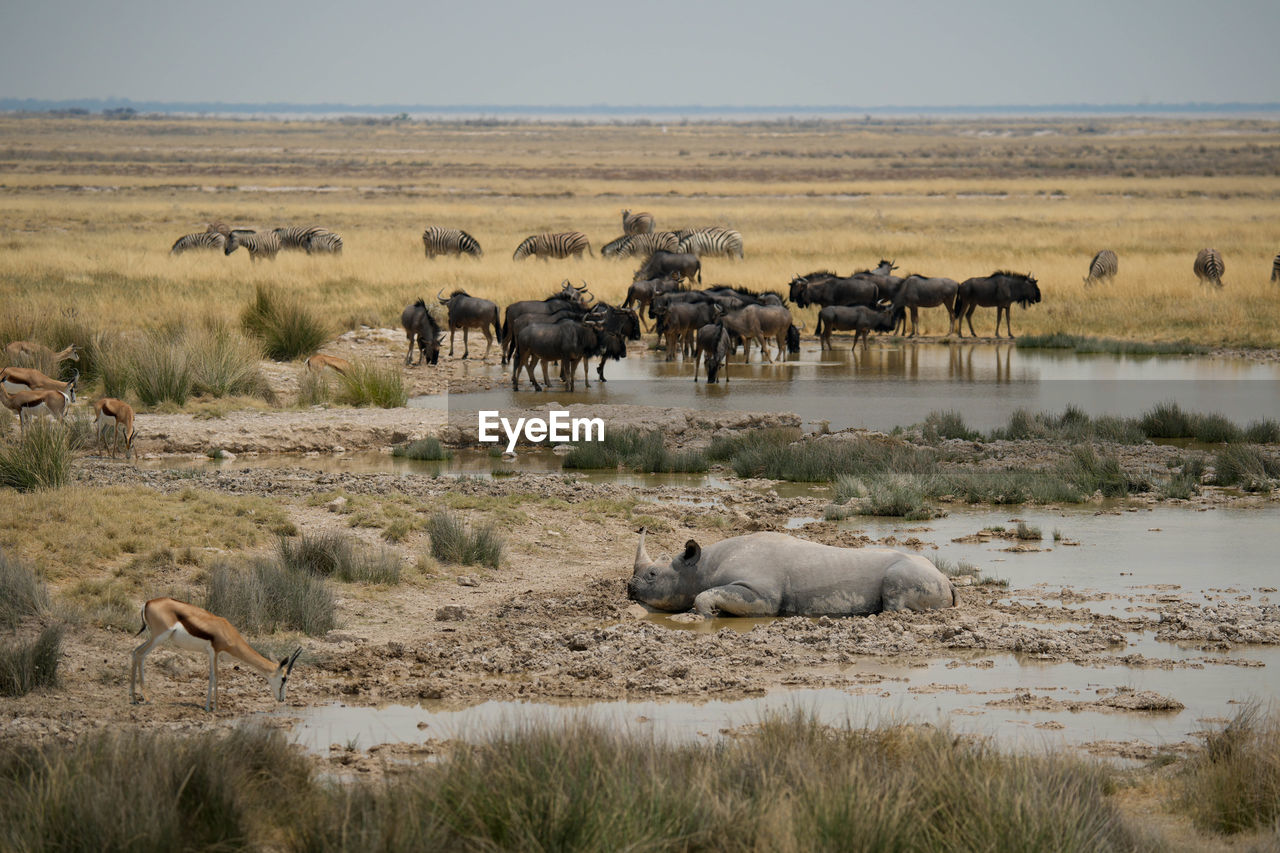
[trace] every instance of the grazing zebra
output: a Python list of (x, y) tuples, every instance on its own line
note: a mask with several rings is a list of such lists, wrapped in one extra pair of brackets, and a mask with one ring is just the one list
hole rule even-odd
[(666, 231), (623, 236), (605, 245), (602, 249), (602, 256), (620, 258), (635, 256), (647, 256), (658, 250), (675, 252), (679, 242), (674, 233)]
[(677, 251), (701, 256), (707, 255), (744, 258), (743, 243), (740, 233), (735, 230), (721, 227), (702, 229), (689, 234), (680, 240)]
[(306, 245), (307, 254), (341, 254), (343, 247), (343, 242), (341, 236), (331, 231), (323, 230), (313, 233)]
[(520, 243), (513, 255), (513, 260), (520, 261), (532, 255), (544, 258), (566, 258), (572, 256), (580, 258), (584, 250), (593, 257), (590, 248), (588, 238), (582, 232), (572, 231), (557, 233), (546, 233), (530, 236)]
[(1271, 276), (1271, 281), (1274, 282), (1280, 281), (1280, 254), (1277, 254), (1273, 261)]
[(240, 246), (244, 246), (249, 254), (252, 262), (261, 258), (273, 260), (281, 249), (281, 242), (277, 233), (273, 231), (260, 233), (248, 230), (233, 230), (226, 239), (224, 254), (229, 255)]
[(327, 233), (326, 229), (318, 226), (279, 227), (272, 230), (279, 240), (281, 250), (290, 251), (294, 250), (307, 251), (311, 240), (316, 234)]
[(180, 237), (173, 245), (170, 254), (175, 256), (191, 250), (224, 250), (226, 239), (223, 234), (216, 231), (197, 232)]
[(646, 212), (633, 213), (629, 210), (622, 210), (623, 233), (627, 236), (651, 233), (655, 230), (655, 222), (653, 216)]
[(219, 233), (224, 237), (229, 236), (231, 229), (223, 221), (216, 221), (207, 223), (206, 231)]
[(1108, 281), (1114, 278), (1118, 272), (1118, 259), (1116, 253), (1108, 248), (1096, 253), (1090, 264), (1087, 277), (1083, 279), (1085, 286), (1090, 286), (1097, 282)]
[(460, 255), (465, 254), (477, 258), (482, 257), (483, 253), (480, 244), (464, 230), (431, 226), (424, 230), (422, 237), (426, 257), (430, 259), (440, 255)]
[(1212, 248), (1205, 248), (1198, 253), (1194, 262), (1193, 270), (1202, 285), (1207, 281), (1219, 288), (1223, 287), (1222, 277), (1225, 271), (1225, 265), (1219, 252)]

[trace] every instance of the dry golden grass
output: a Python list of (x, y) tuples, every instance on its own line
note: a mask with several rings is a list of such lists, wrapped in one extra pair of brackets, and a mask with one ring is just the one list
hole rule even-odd
[[(744, 234), (746, 261), (706, 259), (703, 281), (782, 290), (794, 274), (827, 267), (846, 273), (892, 257), (903, 271), (963, 279), (1006, 267), (1038, 276), (1045, 303), (1014, 315), (1017, 334), (1049, 332), (1243, 346), (1280, 347), (1280, 288), (1267, 280), (1280, 242), (1272, 223), (1280, 190), (1280, 152), (1275, 123), (1257, 122), (975, 122), (832, 123), (646, 126), (347, 124), (336, 122), (184, 121), (0, 118), (0, 163), (9, 190), (0, 200), (0, 298), (17, 310), (52, 311), (68, 306), (122, 328), (214, 315), (233, 320), (260, 283), (298, 294), (340, 327), (366, 321), (394, 325), (404, 304), (456, 286), (503, 303), (546, 295), (564, 278), (588, 282), (600, 298), (621, 299), (637, 261), (510, 261), (520, 239), (538, 231), (584, 230), (595, 250), (619, 234), (622, 207), (652, 211), (661, 229), (724, 222)], [(251, 228), (316, 222), (341, 232), (347, 247), (340, 259), (284, 254), (274, 263), (252, 263), (244, 253), (167, 255), (173, 240), (213, 220)], [(482, 242), (485, 258), (424, 260), (419, 235), (427, 223), (462, 227)], [(1190, 272), (1195, 252), (1208, 244), (1224, 253), (1226, 289), (1204, 291)], [(1118, 252), (1121, 277), (1112, 285), (1085, 290), (1081, 281), (1092, 253), (1107, 246)], [(940, 310), (921, 313), (926, 334), (946, 331)], [(995, 313), (985, 308), (974, 326), (989, 336)]]

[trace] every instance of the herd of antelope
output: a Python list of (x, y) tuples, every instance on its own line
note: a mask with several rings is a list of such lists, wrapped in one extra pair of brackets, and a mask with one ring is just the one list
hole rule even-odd
[[(19, 429), (25, 431), (34, 419), (48, 416), (62, 423), (71, 406), (76, 402), (76, 388), (80, 371), (74, 370), (71, 379), (65, 382), (53, 379), (36, 367), (21, 365), (34, 362), (57, 365), (65, 361), (79, 361), (78, 349), (74, 344), (56, 353), (42, 344), (29, 341), (13, 341), (6, 346), (5, 352), (9, 365), (0, 370), (0, 402), (19, 416)], [(107, 427), (112, 430), (111, 455), (115, 456), (123, 437), (126, 459), (132, 451), (135, 434), (133, 408), (127, 403), (116, 398), (104, 397), (94, 402), (95, 429), (101, 441)]]

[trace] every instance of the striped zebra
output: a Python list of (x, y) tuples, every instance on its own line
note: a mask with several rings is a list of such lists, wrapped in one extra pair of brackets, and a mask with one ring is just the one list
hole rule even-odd
[(1273, 260), (1271, 276), (1271, 281), (1274, 282), (1280, 281), (1280, 254), (1277, 254)]
[(519, 244), (513, 255), (513, 260), (520, 261), (532, 255), (544, 258), (566, 258), (572, 256), (580, 258), (584, 250), (593, 257), (590, 248), (588, 238), (582, 232), (572, 231), (557, 233), (546, 233), (529, 236)]
[(237, 229), (232, 231), (226, 239), (224, 254), (229, 255), (240, 246), (244, 246), (249, 254), (252, 262), (261, 258), (273, 260), (281, 249), (281, 242), (277, 233), (273, 231), (259, 233), (254, 231)]
[(1193, 271), (1202, 285), (1207, 281), (1219, 288), (1223, 287), (1222, 277), (1225, 272), (1225, 265), (1219, 252), (1212, 248), (1205, 248), (1198, 253), (1194, 262)]
[(422, 237), (426, 257), (430, 259), (442, 255), (469, 255), (479, 259), (483, 254), (480, 244), (464, 230), (431, 226), (424, 230)]
[(645, 212), (633, 213), (629, 210), (623, 209), (622, 214), (623, 233), (627, 236), (651, 233), (655, 230), (654, 217), (649, 213)]
[(675, 252), (679, 242), (674, 233), (665, 231), (642, 234), (626, 235), (618, 238), (602, 247), (602, 257), (623, 258), (635, 256), (646, 257), (658, 250)]
[(1096, 253), (1091, 261), (1087, 277), (1083, 279), (1085, 286), (1090, 286), (1094, 283), (1111, 280), (1118, 274), (1118, 259), (1115, 252), (1107, 248)]
[(722, 227), (716, 227), (707, 229), (700, 229), (691, 233), (680, 240), (677, 252), (693, 254), (700, 257), (706, 255), (744, 258), (743, 243), (740, 233), (735, 230)]
[(341, 254), (343, 247), (343, 241), (340, 235), (325, 229), (312, 234), (305, 247), (308, 254)]
[(293, 227), (280, 227), (272, 230), (279, 240), (280, 250), (289, 251), (306, 251), (313, 236), (320, 233), (327, 233), (327, 229), (317, 226), (297, 226)]
[(206, 232), (221, 234), (224, 238), (230, 235), (231, 228), (222, 221), (207, 222)]
[(224, 250), (226, 239), (223, 234), (214, 231), (198, 232), (181, 236), (173, 245), (170, 254), (175, 256), (191, 250)]

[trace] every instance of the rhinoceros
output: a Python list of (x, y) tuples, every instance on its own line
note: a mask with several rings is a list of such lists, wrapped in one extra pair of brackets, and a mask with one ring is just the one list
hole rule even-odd
[(642, 527), (632, 577), (627, 587), (631, 598), (663, 611), (684, 611), (691, 607), (704, 616), (719, 613), (741, 616), (834, 616), (863, 615), (885, 611), (939, 609), (958, 605), (954, 585), (926, 558), (884, 548), (841, 548), (810, 542), (780, 533), (763, 532), (729, 538), (702, 549), (694, 539), (687, 542), (683, 553), (667, 562), (654, 562), (645, 550), (645, 531)]

